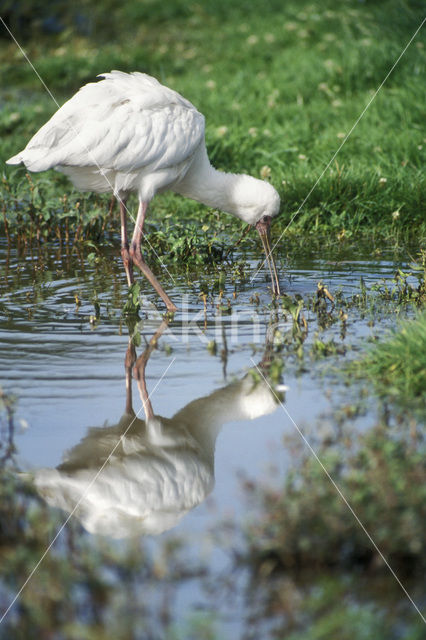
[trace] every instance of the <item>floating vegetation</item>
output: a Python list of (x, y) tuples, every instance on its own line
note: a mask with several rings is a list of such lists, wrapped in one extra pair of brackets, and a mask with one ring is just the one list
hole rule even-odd
[(136, 280), (129, 288), (127, 296), (127, 300), (123, 308), (123, 316), (133, 316), (137, 318), (139, 316), (140, 306), (140, 285)]

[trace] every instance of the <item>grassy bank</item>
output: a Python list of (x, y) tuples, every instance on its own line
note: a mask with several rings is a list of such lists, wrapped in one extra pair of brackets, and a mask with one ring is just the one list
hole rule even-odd
[[(415, 39), (307, 200), (307, 196), (422, 20), (421, 3), (396, 1), (357, 3), (268, 2), (260, 14), (256, 2), (214, 3), (158, 2), (121, 4), (111, 0), (95, 10), (82, 1), (73, 4), (72, 10), (59, 1), (54, 16), (41, 14), (36, 22), (29, 11), (23, 18), (11, 9), (6, 18), (31, 60), (59, 103), (70, 97), (81, 84), (93, 80), (98, 73), (114, 68), (146, 71), (186, 95), (207, 117), (207, 144), (212, 161), (219, 169), (246, 172), (270, 180), (282, 195), (282, 214), (275, 227), (281, 233), (291, 221), (289, 233), (322, 233), (333, 242), (364, 233), (391, 239), (424, 238), (425, 181), (421, 171), (425, 158), (426, 145), (421, 127), (422, 84), (420, 80), (426, 56), (422, 40)], [(98, 239), (107, 228), (117, 233), (117, 215), (108, 219), (109, 199), (76, 193), (65, 179), (52, 172), (32, 176), (32, 185), (22, 169), (4, 168), (1, 189), (3, 215), (11, 233), (39, 225), (42, 237), (56, 236), (66, 217), (74, 230)], [(3, 31), (0, 53), (4, 86), (0, 119), (0, 161), (19, 150), (57, 108), (9, 36)], [(167, 195), (154, 200), (149, 220), (160, 228), (167, 213), (186, 224), (190, 218), (199, 230), (205, 224), (213, 229), (218, 219), (194, 202)], [(226, 233), (238, 232), (241, 223), (226, 218)]]
[(426, 400), (426, 314), (422, 313), (415, 319), (403, 323), (374, 347), (356, 366), (360, 368), (358, 373), (372, 382), (378, 394), (403, 406), (412, 405), (424, 408)]

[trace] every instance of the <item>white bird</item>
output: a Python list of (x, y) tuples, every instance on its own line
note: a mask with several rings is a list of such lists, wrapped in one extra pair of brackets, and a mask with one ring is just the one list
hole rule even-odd
[[(133, 281), (133, 263), (139, 268), (165, 302), (168, 310), (175, 311), (176, 307), (165, 292), (143, 258), (140, 247), (148, 204), (157, 193), (168, 189), (234, 215), (247, 223), (256, 227), (261, 237), (271, 275), (273, 292), (279, 296), (279, 282), (269, 243), (269, 231), (271, 220), (279, 211), (280, 199), (276, 190), (268, 182), (248, 176), (221, 172), (214, 169), (209, 161), (205, 144), (205, 118), (191, 103), (176, 92), (164, 86), (151, 76), (139, 72), (129, 73), (112, 71), (100, 75), (103, 80), (85, 85), (53, 115), (51, 119), (35, 134), (23, 151), (7, 160), (8, 164), (24, 163), (29, 171), (38, 172), (53, 168), (67, 175), (78, 189), (87, 191), (112, 192), (120, 204), (121, 228), (121, 252), (129, 286)], [(138, 192), (139, 208), (130, 246), (127, 238), (126, 201), (130, 192)]]
[(136, 417), (132, 408), (131, 371), (135, 355), (130, 341), (126, 357), (126, 412), (115, 426), (90, 428), (87, 435), (64, 456), (64, 461), (56, 468), (40, 468), (31, 475), (39, 494), (51, 505), (73, 513), (90, 533), (117, 538), (148, 534), (157, 535), (177, 525), (183, 516), (202, 502), (214, 488), (214, 464), (215, 442), (223, 424), (232, 421), (254, 419), (277, 410), (278, 402), (272, 390), (263, 379), (256, 383), (250, 374), (206, 396), (192, 401), (170, 418), (154, 415), (146, 388), (145, 369), (149, 356), (166, 326), (164, 322), (150, 342), (149, 346), (136, 362), (135, 371), (146, 417), (145, 421)]

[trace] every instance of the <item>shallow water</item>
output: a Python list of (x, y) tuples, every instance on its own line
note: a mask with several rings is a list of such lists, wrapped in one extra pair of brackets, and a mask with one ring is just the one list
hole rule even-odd
[[(268, 390), (249, 408), (250, 396), (239, 388), (248, 371), (262, 361), (272, 314), (267, 282), (263, 269), (253, 282), (239, 283), (236, 298), (230, 278), (225, 283), (224, 298), (231, 301), (231, 313), (219, 314), (214, 298), (208, 301), (206, 312), (197, 293), (197, 283), (188, 284), (188, 278), (174, 276), (174, 283), (163, 270), (162, 283), (180, 309), (164, 332), (146, 364), (146, 382), (154, 414), (158, 418), (160, 435), (151, 433), (150, 444), (130, 443), (145, 455), (155, 438), (168, 437), (163, 423), (197, 399), (205, 398), (197, 405), (196, 417), (187, 418), (191, 434), (204, 425), (218, 430), (214, 456), (214, 489), (211, 476), (185, 516), (177, 519), (171, 532), (196, 541), (197, 553), (207, 544), (217, 569), (226, 562), (220, 547), (211, 542), (210, 533), (215, 522), (227, 517), (244, 518), (246, 506), (241, 499), (241, 476), (261, 481), (272, 469), (278, 482), (288, 468), (291, 454), (282, 445), (284, 436), (294, 435), (296, 423), (304, 432), (314, 428), (320, 416), (331, 411), (337, 389), (330, 390), (327, 378), (319, 377), (313, 363), (300, 377), (291, 366), (284, 372), (285, 406), (272, 405)], [(21, 469), (55, 468), (63, 459), (64, 453), (88, 436), (88, 428), (117, 425), (126, 408), (126, 374), (124, 363), (128, 342), (128, 329), (120, 314), (127, 288), (116, 249), (106, 249), (107, 259), (91, 265), (80, 255), (53, 246), (46, 252), (22, 255), (1, 245), (0, 376), (4, 390), (18, 397), (16, 418), (21, 429), (15, 438)], [(334, 295), (338, 290), (348, 296), (359, 292), (361, 277), (367, 287), (383, 279), (391, 281), (398, 267), (405, 268), (408, 262), (396, 260), (390, 251), (375, 258), (370, 253), (350, 250), (334, 261), (305, 255), (295, 256), (288, 265), (281, 265), (281, 284), (288, 295), (313, 295), (320, 279)], [(395, 324), (391, 315), (373, 322), (371, 317), (355, 312), (349, 314), (346, 337), (341, 338), (339, 322), (327, 329), (327, 338), (358, 351), (369, 337)], [(143, 300), (139, 328), (143, 343), (136, 349), (138, 356), (161, 325), (163, 308), (141, 277)], [(188, 583), (179, 595), (177, 608), (188, 610), (200, 600), (196, 588)], [(145, 418), (135, 379), (133, 385), (133, 408), (138, 419)], [(306, 311), (311, 341), (319, 330), (314, 314)], [(290, 318), (279, 317), (279, 327), (282, 333), (291, 329)], [(238, 629), (238, 612), (225, 625), (230, 629)], [(368, 415), (359, 420), (358, 428), (366, 428), (373, 418)], [(168, 535), (167, 531), (149, 544), (161, 544)], [(91, 474), (103, 463), (95, 455)], [(259, 262), (254, 256), (249, 262), (254, 272)], [(252, 302), (253, 291), (258, 292), (260, 304)], [(216, 355), (207, 345), (216, 340)], [(101, 306), (98, 320), (94, 300)], [(226, 415), (217, 418), (222, 409)]]
[[(128, 340), (128, 329), (120, 316), (126, 293), (126, 287), (119, 260), (111, 249), (112, 270), (102, 272), (75, 255), (69, 257), (52, 254), (42, 261), (27, 255), (23, 261), (13, 249), (9, 255), (7, 272), (3, 271), (1, 280), (0, 355), (0, 374), (6, 391), (11, 391), (19, 398), (18, 416), (29, 424), (18, 440), (21, 462), (32, 466), (58, 464), (63, 451), (81, 438), (88, 427), (116, 422), (125, 409), (125, 380), (124, 361)], [(150, 358), (147, 370), (148, 386), (154, 387), (161, 378), (152, 398), (155, 414), (170, 416), (192, 400), (203, 396), (241, 376), (260, 359), (265, 343), (270, 314), (263, 305), (252, 305), (250, 298), (254, 290), (260, 294), (261, 303), (269, 304), (268, 285), (263, 269), (253, 283), (245, 282), (234, 301), (232, 297), (233, 286), (227, 281), (224, 296), (232, 300), (232, 313), (220, 315), (210, 302), (205, 315), (202, 302), (192, 293), (185, 293), (185, 283), (174, 276), (175, 285), (163, 277), (163, 284), (180, 308), (159, 342), (159, 347)], [(391, 281), (397, 266), (392, 259), (357, 258), (337, 262), (303, 258), (286, 272), (282, 281), (284, 291), (290, 295), (314, 294), (318, 281), (323, 281), (332, 293), (341, 290), (348, 295), (358, 291), (361, 276), (367, 286), (383, 278)], [(268, 461), (268, 449), (282, 434), (281, 413), (274, 417), (260, 418), (249, 428), (253, 447), (246, 441), (244, 459), (237, 462), (252, 472), (264, 455)], [(291, 389), (286, 398), (287, 406), (296, 420), (311, 421), (322, 407), (320, 385), (308, 375), (301, 382), (285, 379)], [(141, 278), (144, 296), (140, 327), (144, 340), (149, 340), (160, 325), (164, 309)], [(224, 451), (232, 449), (231, 442), (247, 430), (247, 424), (235, 425), (225, 429), (218, 444)], [(357, 318), (350, 330), (352, 339), (371, 334), (373, 330)], [(95, 295), (101, 304), (100, 321), (96, 322), (93, 301)], [(225, 341), (228, 349), (226, 367), (219, 356)], [(206, 344), (216, 340), (218, 356), (211, 355)], [(234, 474), (227, 460), (223, 472)], [(292, 325), (281, 320), (280, 328), (284, 330)], [(135, 412), (141, 407), (136, 397)], [(80, 306), (76, 306), (75, 295), (79, 296)], [(253, 272), (259, 262), (252, 260)], [(0, 260), (4, 264), (5, 245)], [(216, 462), (220, 469), (220, 454)]]

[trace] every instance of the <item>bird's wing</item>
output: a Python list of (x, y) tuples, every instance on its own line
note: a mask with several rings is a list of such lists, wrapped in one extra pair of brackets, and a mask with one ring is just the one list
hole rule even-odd
[(123, 172), (136, 171), (148, 165), (153, 169), (161, 169), (179, 164), (192, 155), (204, 137), (204, 118), (193, 105), (177, 93), (144, 74), (127, 74), (115, 71), (105, 75), (103, 81), (86, 85), (58, 110), (30, 141), (24, 151), (10, 159), (10, 163), (23, 161), (31, 171), (40, 171), (60, 165), (84, 167), (91, 166)]

